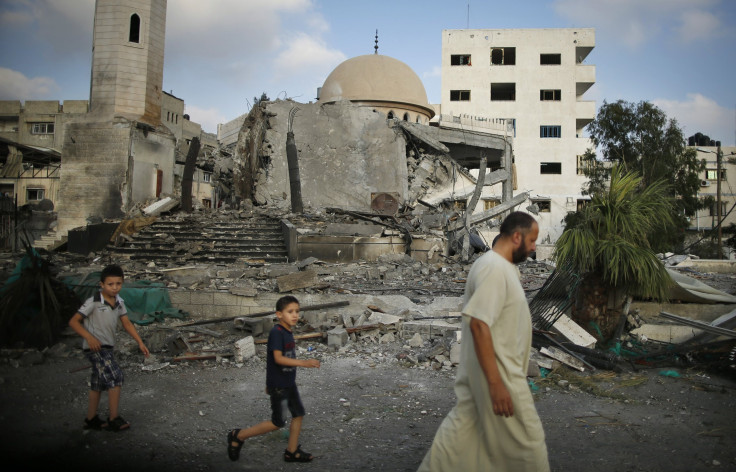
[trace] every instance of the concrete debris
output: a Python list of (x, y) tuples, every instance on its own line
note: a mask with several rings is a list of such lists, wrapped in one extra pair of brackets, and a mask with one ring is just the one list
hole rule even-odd
[(235, 351), (234, 358), (236, 362), (241, 362), (252, 357), (256, 355), (256, 351), (253, 336), (248, 336), (239, 340), (235, 344)]

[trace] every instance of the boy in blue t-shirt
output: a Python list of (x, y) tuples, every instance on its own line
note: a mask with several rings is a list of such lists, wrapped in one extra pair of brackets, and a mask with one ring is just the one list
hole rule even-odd
[(288, 445), (284, 452), (284, 461), (289, 462), (308, 462), (314, 459), (312, 455), (302, 450), (298, 442), (302, 421), (305, 413), (295, 381), (296, 377), (296, 367), (320, 368), (320, 361), (316, 359), (296, 360), (295, 341), (291, 330), (299, 321), (299, 301), (291, 295), (280, 298), (276, 304), (276, 315), (279, 321), (270, 332), (268, 340), (267, 361), (267, 392), (271, 399), (272, 419), (244, 429), (233, 429), (227, 433), (228, 455), (232, 461), (237, 461), (242, 446), (245, 439), (277, 430), (285, 425), (285, 406), (289, 409), (292, 416)]

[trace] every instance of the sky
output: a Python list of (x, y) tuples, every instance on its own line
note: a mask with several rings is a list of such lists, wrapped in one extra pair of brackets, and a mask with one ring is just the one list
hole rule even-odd
[[(329, 73), (345, 59), (374, 52), (374, 37), (378, 29), (379, 52), (405, 62), (422, 78), (430, 103), (441, 103), (441, 42), (443, 29), (568, 28), (595, 28), (597, 44), (585, 62), (596, 66), (596, 83), (583, 98), (596, 101), (597, 106), (620, 99), (631, 102), (648, 101), (658, 106), (683, 129), (685, 138), (700, 131), (727, 146), (736, 145), (736, 0), (525, 0), (516, 2), (449, 0), (168, 0), (163, 89), (185, 101), (185, 112), (207, 132), (216, 132), (217, 126), (247, 112), (255, 99), (265, 92), (270, 99), (291, 98), (302, 103), (312, 101)], [(76, 100), (89, 98), (94, 0), (0, 0), (0, 100)]]

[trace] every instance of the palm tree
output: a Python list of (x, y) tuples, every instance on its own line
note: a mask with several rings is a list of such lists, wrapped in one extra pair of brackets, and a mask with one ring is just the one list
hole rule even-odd
[[(634, 296), (666, 300), (672, 282), (664, 267), (650, 247), (648, 236), (662, 230), (672, 222), (671, 201), (665, 181), (660, 180), (643, 187), (641, 177), (635, 172), (626, 172), (619, 166), (613, 166), (609, 188), (594, 195), (588, 205), (570, 220), (568, 226), (556, 243), (554, 257), (559, 267), (565, 267), (583, 276), (571, 317), (602, 340), (608, 340), (615, 330), (623, 313)], [(591, 323), (596, 323), (599, 330), (593, 327)]]

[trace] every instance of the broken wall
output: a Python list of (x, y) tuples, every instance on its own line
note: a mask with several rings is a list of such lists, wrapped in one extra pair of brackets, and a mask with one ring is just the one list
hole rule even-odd
[(236, 158), (240, 173), (236, 187), (242, 197), (249, 198), (261, 205), (275, 205), (286, 210), (291, 207), (288, 165), (286, 157), (286, 142), (289, 112), (295, 106), (299, 108), (292, 123), (298, 154), (302, 199), (305, 207), (315, 209), (334, 207), (357, 211), (370, 211), (372, 198), (379, 193), (397, 194), (401, 205), (407, 200), (408, 191), (407, 182), (406, 142), (402, 133), (393, 129), (382, 114), (344, 101), (331, 104), (305, 104), (279, 100), (274, 102), (263, 102), (254, 108), (246, 119), (239, 135)]

